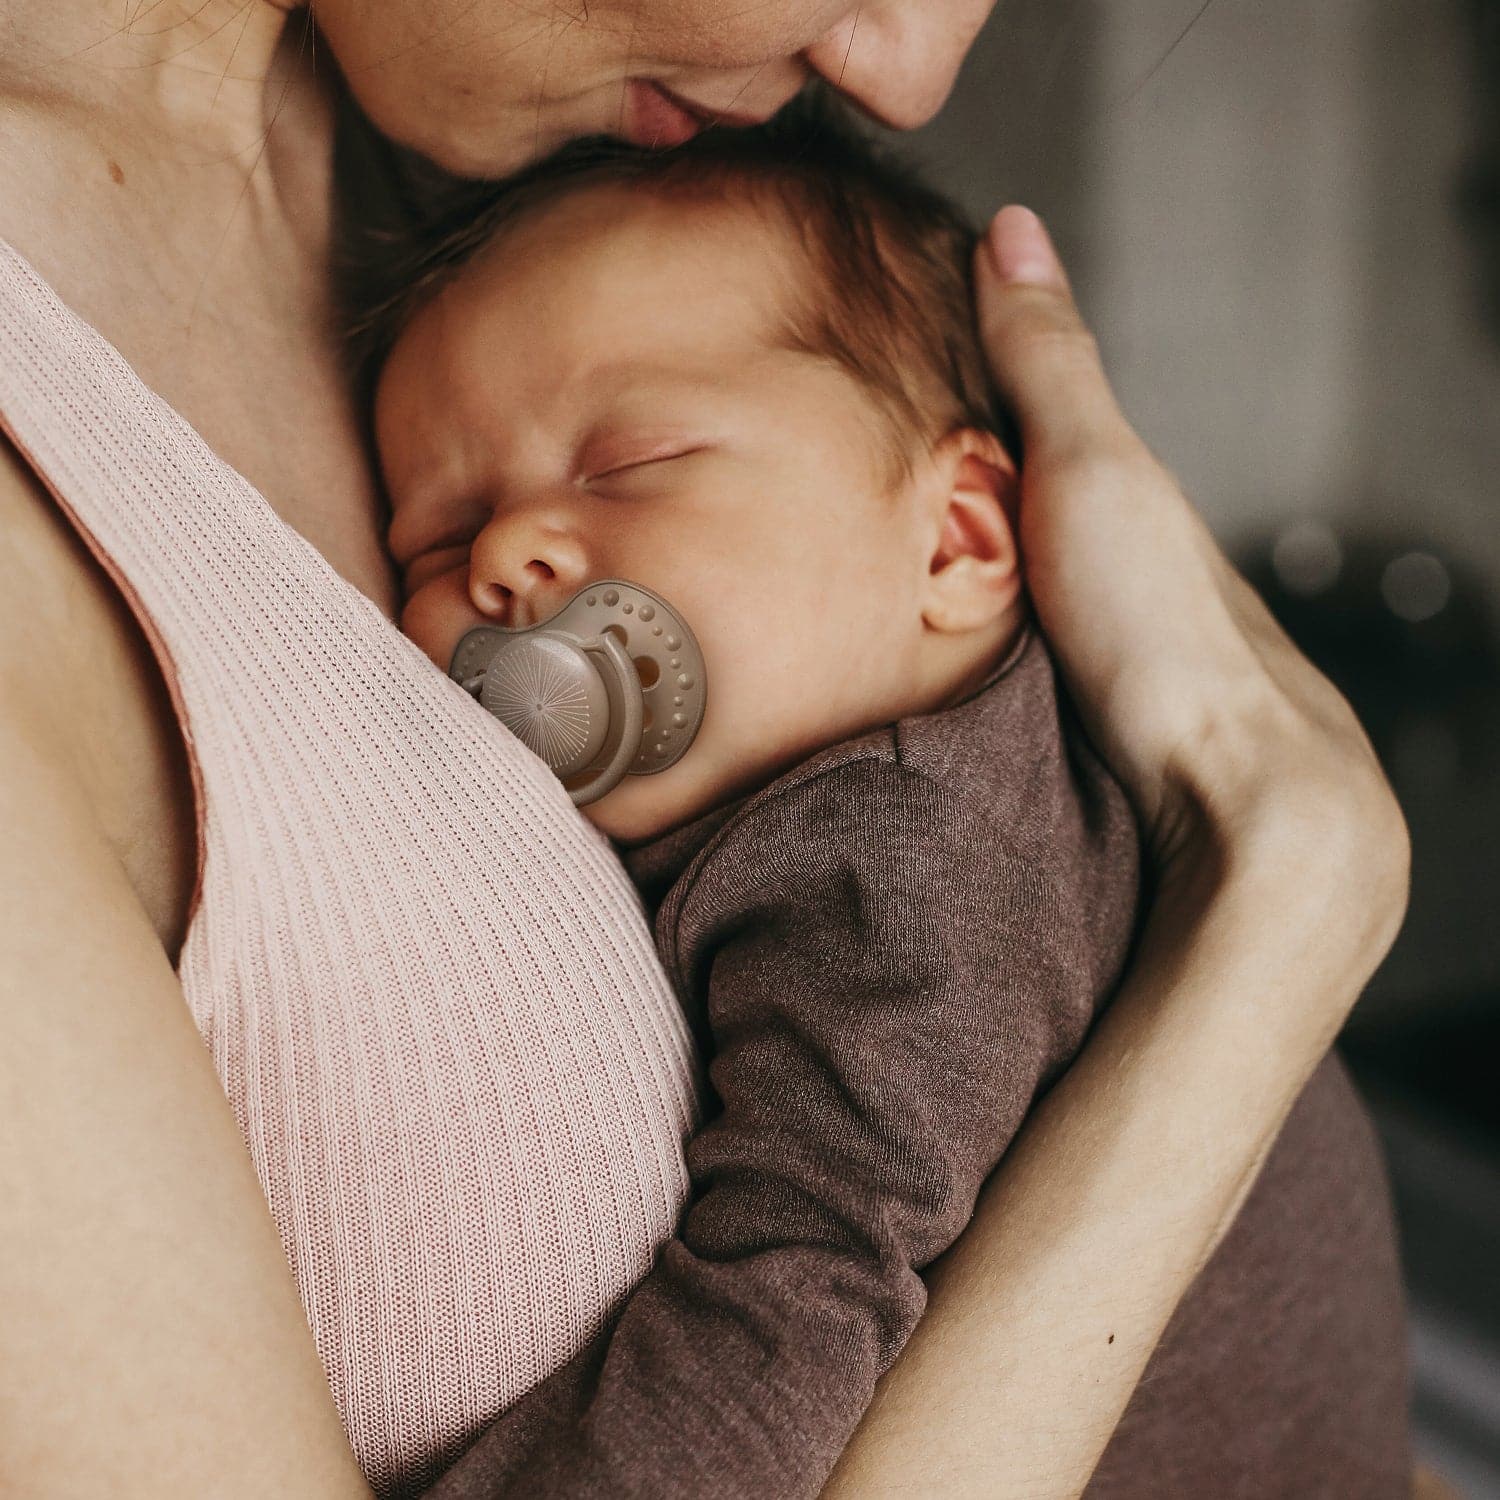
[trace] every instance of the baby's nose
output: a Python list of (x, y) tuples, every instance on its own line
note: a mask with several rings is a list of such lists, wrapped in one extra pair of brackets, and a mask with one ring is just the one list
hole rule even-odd
[(475, 539), (470, 558), (469, 593), (475, 608), (498, 623), (514, 628), (528, 627), (551, 616), (588, 581), (588, 559), (583, 545), (571, 528), (542, 516), (497, 515)]

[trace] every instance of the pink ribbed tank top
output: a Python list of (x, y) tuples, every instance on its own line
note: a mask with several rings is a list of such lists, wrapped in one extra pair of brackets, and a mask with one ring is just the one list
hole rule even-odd
[(655, 955), (639, 901), (608, 845), (576, 812), (550, 773), (341, 578), (7, 247), (0, 246), (0, 422), (129, 599), (170, 681), (193, 764), (199, 815), (199, 889), (178, 970), (185, 995), (237, 1116), (294, 1271), (312, 1330), (356, 1454), (378, 1492), (391, 1493), (431, 1474), (487, 1420), (583, 1345), (672, 1230), (687, 1187), (681, 1147), (697, 1111), (691, 1039)]

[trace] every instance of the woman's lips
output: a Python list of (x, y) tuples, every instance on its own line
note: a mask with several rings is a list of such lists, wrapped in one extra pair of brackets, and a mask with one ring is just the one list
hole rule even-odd
[(763, 118), (749, 114), (715, 110), (677, 97), (657, 84), (636, 78), (627, 84), (622, 134), (635, 145), (646, 147), (669, 148), (685, 144), (710, 124), (739, 128), (763, 123)]
[(630, 80), (621, 131), (632, 144), (649, 148), (670, 148), (684, 144), (698, 135), (708, 121), (693, 113), (654, 84), (641, 80)]

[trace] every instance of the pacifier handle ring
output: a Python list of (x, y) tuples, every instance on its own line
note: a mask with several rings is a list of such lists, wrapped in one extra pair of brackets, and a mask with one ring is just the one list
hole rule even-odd
[(589, 654), (603, 658), (606, 668), (613, 672), (624, 712), (616, 747), (608, 762), (582, 785), (570, 789), (569, 793), (574, 806), (586, 805), (604, 797), (624, 780), (639, 749), (644, 730), (644, 701), (639, 675), (625, 646), (612, 631), (607, 630), (581, 646)]

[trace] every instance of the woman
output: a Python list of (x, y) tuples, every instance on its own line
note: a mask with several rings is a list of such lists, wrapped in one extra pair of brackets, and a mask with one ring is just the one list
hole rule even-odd
[[(1404, 899), (1404, 839), (1389, 795), (1345, 706), (1279, 636), (1117, 412), (1040, 225), (1015, 208), (1000, 215), (980, 262), (981, 315), (997, 377), (1021, 419), (1027, 460), (1022, 528), (1037, 605), (1098, 739), (1137, 801), (1158, 868), (1151, 920), (1124, 994), (988, 1190), (974, 1224), (934, 1276), (932, 1308), (829, 1488), (836, 1494), (1077, 1494), (1174, 1305), (1229, 1217), (1297, 1092), (1393, 934)], [(12, 417), (0, 488), (14, 571), (0, 608), (8, 711), (0, 735), (8, 901), (0, 941), (6, 1000), (4, 1183), (11, 1252), (0, 1275), (0, 1472), (18, 1493), (355, 1494), (362, 1492), (235, 1117), (182, 1001), (212, 922), (194, 920), (197, 841), (221, 838), (213, 797), (194, 814), (194, 777), (207, 750), (249, 766), (260, 747), (193, 742), (192, 693), (127, 608), (134, 579), (106, 545), (93, 561), (64, 517), (70, 455), (30, 452)], [(121, 16), (115, 0), (12, 0), (0, 95), (7, 178), (0, 234), (345, 577), (388, 613), (392, 596), (372, 479), (326, 328), (332, 112), (324, 52), (276, 0), (162, 0)], [(574, 135), (604, 129), (667, 145), (703, 124), (765, 117), (817, 72), (891, 125), (914, 126), (938, 108), (988, 3), (655, 0), (631, 5), (319, 0), (319, 31), (356, 99), (385, 132), (459, 172), (499, 174)], [(316, 790), (291, 786), (317, 827), (331, 819)], [(543, 863), (534, 900), (565, 906)]]

